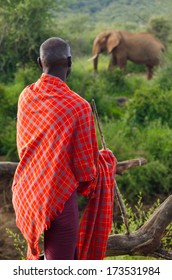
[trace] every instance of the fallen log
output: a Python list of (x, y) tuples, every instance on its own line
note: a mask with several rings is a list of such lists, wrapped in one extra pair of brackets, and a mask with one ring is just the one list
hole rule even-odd
[(149, 256), (157, 258), (172, 259), (172, 250), (171, 252), (164, 250), (161, 244), (161, 240), (165, 233), (166, 228), (172, 221), (172, 195), (170, 195), (154, 212), (150, 218), (149, 218), (145, 224), (136, 231), (130, 234), (120, 234), (110, 235), (108, 241), (107, 250), (106, 254), (109, 256), (130, 255)]

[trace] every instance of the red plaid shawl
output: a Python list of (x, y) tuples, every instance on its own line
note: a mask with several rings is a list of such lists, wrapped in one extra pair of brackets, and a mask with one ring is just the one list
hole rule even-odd
[(69, 89), (67, 85), (58, 78), (46, 74), (42, 74), (41, 78), (35, 83), (25, 88), (20, 96), (18, 106), (17, 137), (17, 144), (20, 161), (15, 173), (12, 189), (13, 191), (13, 204), (16, 215), (16, 223), (26, 239), (28, 243), (28, 248), (27, 259), (39, 259), (39, 248), (38, 243), (40, 235), (48, 228), (51, 222), (57, 214), (63, 210), (64, 204), (68, 199), (73, 191), (79, 186), (79, 182), (91, 181), (87, 189), (80, 190), (83, 194), (87, 195), (93, 192), (96, 186), (95, 179), (97, 176), (97, 166), (99, 155), (92, 113), (90, 106), (84, 99)]

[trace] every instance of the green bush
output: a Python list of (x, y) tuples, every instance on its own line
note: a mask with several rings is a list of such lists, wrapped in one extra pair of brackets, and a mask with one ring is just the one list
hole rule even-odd
[(7, 159), (12, 160), (18, 160), (17, 150), (16, 143), (16, 127), (17, 107), (18, 99), (19, 95), (25, 86), (30, 83), (34, 82), (37, 78), (39, 74), (39, 71), (34, 67), (28, 66), (27, 68), (23, 69), (19, 69), (15, 76), (14, 82), (6, 85), (1, 84), (0, 87), (0, 105), (1, 109), (0, 114), (0, 154), (2, 155), (6, 155)]
[(141, 191), (143, 196), (143, 200), (148, 202), (150, 203), (152, 199), (154, 200), (161, 194), (167, 195), (170, 191), (170, 187), (169, 186), (167, 191), (166, 188), (166, 184), (167, 186), (166, 179), (169, 171), (167, 167), (159, 161), (158, 160), (153, 162), (148, 162), (145, 166), (128, 171), (121, 177), (117, 176), (117, 182), (123, 193), (129, 200), (129, 201), (134, 203), (137, 195), (138, 191)]
[(94, 74), (92, 69), (86, 64), (86, 58), (83, 60), (77, 60), (73, 67), (72, 73), (68, 80), (68, 83), (71, 89), (75, 91), (79, 94), (89, 102), (93, 99), (95, 99), (98, 112), (101, 117), (106, 118), (106, 117), (110, 118), (114, 117), (118, 119), (122, 116), (124, 109), (118, 105), (118, 98), (122, 96), (122, 97), (131, 96), (132, 94), (132, 89), (128, 81), (123, 73), (118, 69), (112, 70), (114, 71), (100, 70), (98, 73)]
[(146, 69), (145, 65), (141, 64), (137, 64), (130, 61), (127, 62), (127, 67), (126, 69), (127, 73), (135, 73), (133, 74), (139, 73), (143, 73), (146, 77)]
[(147, 126), (150, 122), (158, 119), (160, 120), (162, 124), (168, 124), (171, 128), (172, 124), (172, 91), (168, 91), (160, 89), (159, 85), (152, 84), (154, 85), (149, 85), (146, 87), (142, 87), (135, 91), (133, 98), (128, 102), (128, 106), (126, 116), (126, 122), (127, 122), (129, 126)]
[(158, 68), (157, 73), (158, 74), (155, 80), (156, 84), (158, 84), (160, 88), (161, 89), (166, 91), (170, 91), (172, 88), (172, 81), (171, 77), (172, 69), (172, 53), (171, 49), (167, 51), (165, 55), (163, 64), (161, 68)]
[(172, 130), (167, 126), (163, 126), (159, 121), (151, 122), (146, 128), (129, 127), (125, 121), (110, 120), (105, 123), (101, 123), (102, 129), (107, 147), (111, 149), (115, 155), (118, 161), (120, 161), (142, 157), (147, 160), (147, 164), (141, 167), (138, 167), (127, 171), (121, 176), (117, 176), (117, 181), (123, 192), (130, 202), (135, 200), (136, 194), (141, 191), (144, 199), (150, 199), (155, 194), (162, 194), (166, 195), (170, 194), (172, 176), (171, 171), (172, 165), (171, 161), (172, 147)]

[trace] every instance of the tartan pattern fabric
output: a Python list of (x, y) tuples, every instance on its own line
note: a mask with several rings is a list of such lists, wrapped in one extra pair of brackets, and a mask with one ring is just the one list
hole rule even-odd
[(106, 248), (107, 244), (108, 236), (112, 229), (113, 206), (114, 202), (114, 175), (116, 172), (116, 159), (110, 150), (101, 150), (99, 154), (98, 167), (99, 173), (97, 179), (95, 192), (93, 196), (89, 201), (81, 220), (79, 232), (78, 245), (78, 258), (81, 260), (100, 260), (105, 258), (106, 252)]
[(27, 259), (33, 260), (39, 259), (40, 252), (38, 243), (41, 233), (50, 226), (51, 221), (63, 210), (64, 204), (69, 198), (73, 191), (79, 186), (79, 182), (92, 181), (86, 189), (83, 188), (83, 194), (88, 195), (94, 191), (95, 185), (95, 179), (97, 175), (98, 148), (92, 111), (89, 103), (77, 94), (69, 89), (63, 81), (56, 77), (47, 74), (43, 74), (37, 82), (26, 87), (21, 94), (18, 101), (17, 138), (17, 145), (20, 161), (15, 173), (12, 187), (13, 195), (13, 205), (16, 216), (16, 223), (27, 241), (28, 245)]

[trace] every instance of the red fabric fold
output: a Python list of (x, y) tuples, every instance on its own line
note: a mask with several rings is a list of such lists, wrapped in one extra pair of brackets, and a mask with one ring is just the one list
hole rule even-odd
[(99, 171), (97, 179), (94, 197), (91, 197), (87, 205), (80, 224), (78, 246), (78, 259), (83, 260), (101, 260), (105, 258), (106, 252), (106, 248), (107, 244), (108, 236), (112, 229), (113, 206), (114, 204), (114, 176), (116, 172), (116, 159), (110, 150), (101, 150), (99, 154), (98, 167)]

